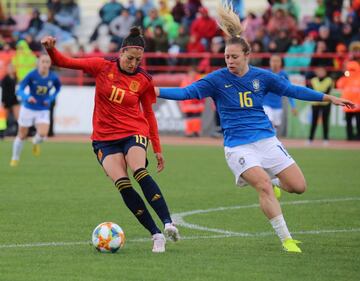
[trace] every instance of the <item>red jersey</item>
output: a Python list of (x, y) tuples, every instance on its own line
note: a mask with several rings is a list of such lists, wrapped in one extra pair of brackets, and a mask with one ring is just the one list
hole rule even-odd
[(96, 78), (95, 103), (92, 122), (93, 126), (92, 140), (101, 141), (106, 141), (119, 139), (134, 135), (142, 135), (150, 138), (155, 153), (161, 150), (156, 119), (151, 105), (156, 102), (156, 96), (151, 76), (144, 70), (139, 67), (133, 75), (120, 70), (119, 59), (115, 58), (111, 59), (106, 59), (98, 57), (88, 58), (72, 58), (66, 57), (54, 48), (47, 51), (52, 60), (53, 64), (62, 67), (74, 69), (80, 69)]

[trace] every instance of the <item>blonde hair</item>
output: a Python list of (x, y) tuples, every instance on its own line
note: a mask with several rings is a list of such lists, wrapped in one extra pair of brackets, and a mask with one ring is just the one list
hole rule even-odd
[(234, 11), (232, 3), (227, 2), (230, 0), (224, 0), (222, 4), (218, 5), (217, 10), (219, 19), (218, 19), (217, 23), (220, 28), (225, 34), (229, 36), (229, 38), (226, 42), (226, 45), (236, 44), (241, 46), (243, 50), (246, 55), (250, 54), (251, 50), (250, 45), (245, 38), (241, 36), (244, 30), (244, 28), (241, 23), (240, 18)]
[(219, 20), (217, 21), (218, 25), (223, 32), (230, 37), (240, 37), (244, 30), (239, 17), (234, 11), (232, 3), (229, 3), (228, 0), (224, 0), (223, 3), (218, 5), (217, 9)]

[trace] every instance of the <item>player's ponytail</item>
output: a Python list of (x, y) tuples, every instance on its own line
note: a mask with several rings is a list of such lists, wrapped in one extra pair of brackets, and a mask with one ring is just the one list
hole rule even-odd
[(245, 54), (250, 54), (251, 49), (249, 44), (246, 39), (241, 36), (244, 30), (243, 26), (238, 15), (234, 12), (232, 3), (227, 2), (230, 0), (224, 0), (223, 3), (219, 5), (217, 9), (218, 15), (219, 20), (217, 22), (220, 29), (230, 38), (226, 41), (226, 45), (233, 44), (237, 44), (241, 45)]
[(141, 29), (139, 27), (135, 26), (134, 26), (130, 28), (130, 32), (128, 36), (124, 39), (121, 46), (121, 50), (124, 50), (125, 48), (129, 48), (131, 47), (144, 49), (145, 47), (145, 41), (141, 33)]

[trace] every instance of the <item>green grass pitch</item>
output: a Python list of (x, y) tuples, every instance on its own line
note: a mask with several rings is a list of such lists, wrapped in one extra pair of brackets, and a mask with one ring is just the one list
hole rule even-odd
[[(295, 238), (302, 241), (303, 254), (291, 254), (282, 251), (280, 244), (271, 227), (257, 206), (256, 192), (250, 188), (240, 189), (235, 187), (233, 177), (225, 162), (222, 147), (163, 146), (166, 168), (160, 175), (155, 172), (155, 162), (151, 152), (149, 170), (160, 186), (166, 198), (172, 213), (193, 227), (179, 226), (183, 240), (176, 244), (168, 242), (166, 254), (155, 254), (151, 252), (152, 243), (148, 234), (137, 222), (124, 205), (120, 196), (95, 159), (90, 143), (44, 143), (40, 158), (32, 157), (30, 141), (25, 144), (20, 165), (16, 168), (9, 168), (12, 142), (6, 141), (0, 143), (0, 281), (117, 280), (197, 281), (272, 280), (325, 280), (360, 280), (360, 150), (288, 149), (303, 170), (308, 182), (308, 191), (302, 195), (283, 194), (281, 200), (287, 223)], [(127, 240), (124, 248), (116, 254), (99, 254), (89, 243), (93, 227), (104, 221), (114, 221), (124, 229)], [(138, 185), (134, 183), (135, 188), (139, 191)]]

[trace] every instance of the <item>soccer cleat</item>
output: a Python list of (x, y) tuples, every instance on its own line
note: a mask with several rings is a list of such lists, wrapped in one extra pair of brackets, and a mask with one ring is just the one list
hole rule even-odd
[(32, 151), (33, 155), (35, 156), (39, 156), (40, 154), (40, 145), (38, 144), (33, 144)]
[(10, 162), (10, 167), (17, 167), (19, 164), (19, 160), (12, 159)]
[(302, 242), (301, 241), (295, 240), (291, 238), (288, 238), (287, 240), (286, 238), (282, 244), (284, 250), (288, 252), (300, 253), (302, 252), (300, 248), (296, 245)]
[(165, 237), (174, 242), (177, 242), (180, 238), (179, 232), (175, 225), (172, 223), (166, 223), (165, 226), (164, 231)]
[(152, 252), (155, 253), (160, 253), (165, 252), (165, 247), (166, 241), (165, 236), (161, 233), (157, 233), (152, 236), (153, 244)]
[(279, 199), (280, 199), (281, 195), (281, 190), (278, 186), (274, 185), (273, 186), (273, 190), (276, 198)]

